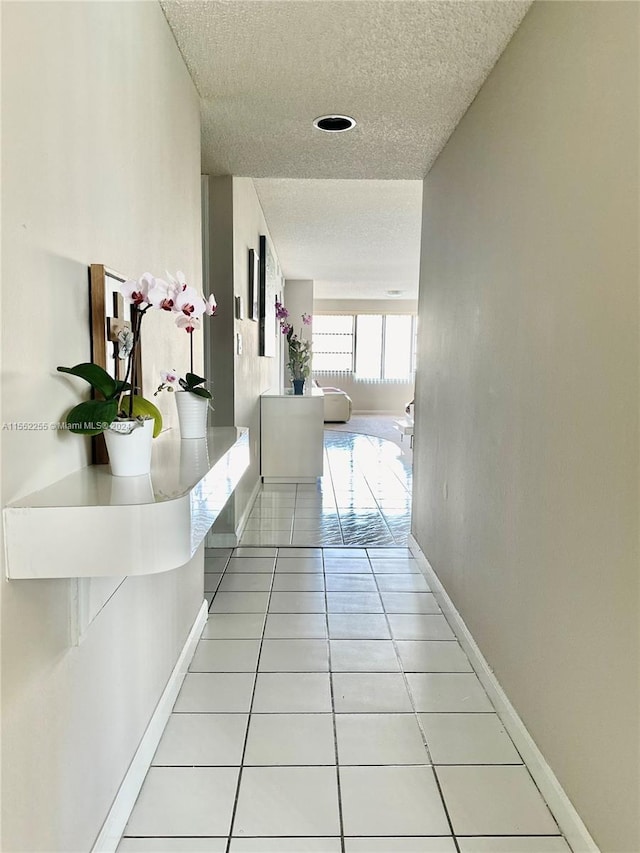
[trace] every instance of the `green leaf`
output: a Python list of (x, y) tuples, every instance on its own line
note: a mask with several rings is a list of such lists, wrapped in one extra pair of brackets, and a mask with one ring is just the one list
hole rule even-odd
[[(153, 437), (156, 438), (161, 432), (163, 423), (161, 413), (157, 407), (150, 401), (143, 397), (138, 395), (133, 395), (133, 417), (152, 417), (155, 423), (154, 426)], [(124, 411), (128, 412), (129, 397), (123, 398), (123, 407)]]
[(119, 396), (123, 391), (127, 391), (131, 389), (130, 383), (119, 380), (115, 380), (116, 390), (114, 396)]
[(212, 399), (212, 395), (207, 389), (194, 387), (189, 389), (189, 392), (198, 396), (208, 399)]
[(100, 366), (92, 363), (82, 363), (70, 368), (60, 366), (56, 367), (58, 371), (83, 378), (107, 400), (113, 399), (117, 394), (117, 385), (114, 379)]
[(65, 419), (72, 433), (78, 434), (97, 435), (101, 433), (113, 422), (117, 414), (117, 400), (104, 401), (94, 400), (89, 400), (74, 407), (67, 415)]
[(190, 390), (196, 386), (203, 384), (207, 379), (200, 377), (193, 373), (187, 372), (185, 376), (188, 385)]

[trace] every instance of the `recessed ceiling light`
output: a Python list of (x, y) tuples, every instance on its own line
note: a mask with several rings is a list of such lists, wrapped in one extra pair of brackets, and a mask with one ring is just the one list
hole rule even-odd
[(389, 297), (397, 297), (401, 296), (404, 291), (400, 290), (387, 290), (386, 293)]
[(349, 116), (335, 114), (331, 114), (316, 118), (313, 123), (314, 127), (319, 130), (331, 133), (335, 133), (347, 131), (356, 126), (356, 120)]

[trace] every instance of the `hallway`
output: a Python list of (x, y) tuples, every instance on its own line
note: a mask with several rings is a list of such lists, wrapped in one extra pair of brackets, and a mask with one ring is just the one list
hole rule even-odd
[(420, 853), (567, 853), (569, 849), (442, 612), (407, 544), (411, 511), (411, 468), (396, 445), (377, 437), (327, 430), (325, 434), (325, 473), (316, 485), (288, 484), (261, 487), (241, 548), (207, 550), (204, 584), (210, 615), (118, 851), (124, 853)]
[(121, 843), (118, 852), (235, 853), (492, 853), (564, 853), (569, 849), (434, 599), (410, 551), (405, 548), (241, 548), (210, 552), (206, 562), (207, 585), (213, 594), (208, 622)]

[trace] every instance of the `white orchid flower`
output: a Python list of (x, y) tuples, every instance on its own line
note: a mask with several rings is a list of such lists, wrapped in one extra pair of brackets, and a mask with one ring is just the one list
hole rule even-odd
[(157, 278), (148, 293), (148, 298), (151, 305), (155, 308), (167, 311), (173, 311), (174, 309), (178, 291), (178, 286)]
[(145, 273), (137, 280), (128, 280), (121, 284), (119, 289), (128, 304), (132, 304), (142, 309), (151, 304), (148, 297), (149, 289), (153, 286), (155, 279), (150, 273)]
[(179, 291), (186, 289), (187, 285), (186, 278), (183, 272), (179, 270), (176, 273), (175, 277), (167, 271), (167, 276), (171, 285), (173, 285), (176, 290)]
[(199, 295), (195, 289), (189, 286), (186, 286), (176, 297), (174, 310), (190, 317), (201, 317), (205, 310), (206, 304), (203, 298)]
[(183, 328), (189, 333), (191, 333), (196, 330), (200, 329), (201, 325), (200, 320), (195, 317), (184, 314), (182, 314), (176, 318), (176, 326)]
[(213, 293), (211, 293), (205, 303), (205, 313), (209, 316), (215, 315), (217, 308), (217, 303), (215, 297)]

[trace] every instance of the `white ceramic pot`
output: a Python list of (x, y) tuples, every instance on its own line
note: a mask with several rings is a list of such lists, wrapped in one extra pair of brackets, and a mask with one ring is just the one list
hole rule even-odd
[(193, 487), (197, 483), (209, 472), (211, 466), (209, 461), (207, 439), (195, 439), (186, 441), (180, 443), (180, 483), (185, 489)]
[(180, 428), (181, 439), (202, 439), (206, 437), (208, 404), (209, 400), (187, 391), (177, 391), (175, 395)]
[(147, 419), (143, 424), (132, 429), (132, 422), (127, 420), (115, 421), (104, 433), (112, 474), (119, 477), (140, 476), (150, 474), (154, 419)]
[(152, 482), (149, 474), (139, 476), (121, 477), (115, 476), (111, 478), (111, 491), (110, 504), (113, 506), (134, 505), (149, 504), (154, 503), (154, 491)]

